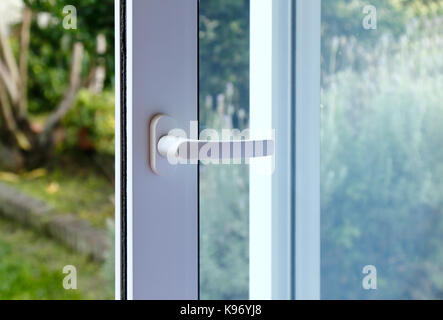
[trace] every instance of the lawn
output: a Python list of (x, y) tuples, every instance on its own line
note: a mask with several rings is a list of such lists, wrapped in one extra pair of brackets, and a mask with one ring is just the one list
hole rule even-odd
[(28, 194), (44, 201), (48, 203), (57, 209), (62, 213), (72, 213), (91, 222), (95, 226), (105, 228), (107, 220), (113, 220), (114, 216), (114, 189), (113, 178), (107, 177), (100, 166), (95, 157), (89, 156), (75, 157), (75, 160), (71, 160), (68, 156), (59, 156), (46, 168), (40, 168), (30, 171), (25, 171), (18, 173), (0, 172), (0, 180), (9, 184)]
[[(113, 299), (113, 262), (111, 257), (103, 264), (92, 261), (85, 256), (76, 253), (54, 240), (13, 222), (0, 219), (0, 300), (5, 299)], [(0, 172), (0, 181), (5, 182), (29, 195), (36, 197), (50, 204), (62, 213), (72, 213), (91, 222), (95, 227), (110, 229), (114, 215), (114, 193), (113, 178), (106, 175), (93, 156), (75, 157), (73, 161), (72, 155), (57, 156), (47, 167), (18, 173)], [(67, 275), (62, 272), (64, 265), (73, 265), (77, 268), (78, 290), (65, 290), (62, 285), (63, 278)]]
[[(103, 265), (93, 262), (82, 255), (76, 254), (48, 238), (44, 237), (13, 223), (0, 219), (0, 300), (13, 299), (113, 299), (113, 286), (111, 277), (105, 274)], [(65, 275), (62, 271), (65, 265), (74, 265), (77, 270), (78, 290), (65, 290), (62, 285)]]

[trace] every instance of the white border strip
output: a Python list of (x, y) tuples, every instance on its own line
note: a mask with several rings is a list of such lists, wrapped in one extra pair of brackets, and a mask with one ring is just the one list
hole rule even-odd
[[(269, 166), (270, 157), (250, 159), (249, 196), (249, 275), (249, 296), (251, 300), (267, 300), (272, 299), (272, 173), (264, 173)], [(251, 139), (260, 139), (272, 130), (272, 71), (273, 48), (272, 43), (273, 19), (273, 0), (250, 1), (250, 131)]]

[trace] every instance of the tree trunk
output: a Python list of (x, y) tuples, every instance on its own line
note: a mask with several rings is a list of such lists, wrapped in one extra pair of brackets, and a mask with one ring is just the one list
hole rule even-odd
[(32, 19), (32, 11), (25, 6), (21, 29), (19, 63), (14, 60), (11, 47), (6, 36), (0, 31), (0, 119), (3, 120), (0, 127), (1, 134), (0, 169), (16, 170), (23, 167), (32, 168), (44, 165), (54, 152), (56, 131), (61, 120), (74, 105), (77, 94), (82, 84), (81, 78), (84, 49), (83, 45), (80, 41), (74, 44), (71, 58), (71, 65), (69, 77), (69, 82), (62, 99), (54, 111), (48, 118), (43, 129), (38, 131), (33, 130), (27, 114), (27, 96), (28, 62), (30, 35), (30, 30)]
[(30, 31), (32, 19), (32, 11), (27, 7), (25, 7), (23, 15), (22, 28), (21, 27), (20, 50), (19, 64), (20, 78), (21, 81), (20, 86), (20, 95), (18, 107), (19, 111), (19, 118), (22, 119), (26, 117), (27, 113), (27, 93), (28, 71), (28, 60), (30, 37)]
[(25, 161), (22, 153), (17, 149), (0, 143), (0, 171), (17, 171), (24, 167), (25, 163)]
[(74, 44), (70, 77), (70, 81), (68, 87), (62, 100), (56, 110), (48, 119), (45, 125), (45, 127), (39, 138), (39, 143), (45, 145), (50, 137), (51, 132), (59, 122), (67, 113), (73, 105), (78, 92), (81, 86), (81, 72), (84, 50), (83, 44), (79, 42)]

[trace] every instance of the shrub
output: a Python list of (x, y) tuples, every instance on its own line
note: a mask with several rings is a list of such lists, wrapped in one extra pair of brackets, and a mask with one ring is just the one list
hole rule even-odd
[[(353, 54), (361, 52), (363, 56), (355, 56), (366, 68), (358, 70), (352, 66), (329, 76), (322, 89), (321, 138), (322, 147), (321, 170), (322, 246), (322, 293), (324, 298), (443, 298), (443, 268), (442, 240), (443, 228), (443, 184), (441, 177), (443, 173), (443, 103), (443, 61), (441, 54), (443, 47), (443, 33), (434, 31), (443, 29), (443, 17), (410, 23), (406, 34), (396, 40), (388, 35), (384, 36), (372, 50), (359, 50), (358, 43), (354, 45)], [(361, 288), (362, 268), (368, 264), (376, 265), (378, 270), (378, 290), (369, 293)]]
[(113, 91), (105, 91), (99, 94), (95, 94), (85, 89), (79, 91), (75, 107), (68, 113), (63, 122), (66, 128), (66, 139), (65, 146), (69, 148), (79, 148), (87, 151), (91, 150), (95, 150), (101, 153), (114, 154), (114, 139), (115, 121), (114, 116), (115, 104)]

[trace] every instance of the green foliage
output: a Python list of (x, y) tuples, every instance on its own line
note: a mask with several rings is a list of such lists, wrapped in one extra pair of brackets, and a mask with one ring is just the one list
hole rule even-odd
[[(404, 34), (407, 30), (409, 24), (412, 23), (414, 18), (426, 15), (433, 16), (443, 14), (443, 3), (439, 0), (374, 0), (369, 2), (361, 0), (343, 0), (337, 1), (322, 1), (322, 71), (325, 73), (332, 73), (342, 69), (352, 64), (357, 68), (364, 68), (358, 59), (342, 58), (342, 55), (347, 54), (346, 50), (354, 52), (357, 50), (368, 51), (379, 42), (382, 36), (389, 34), (396, 38)], [(365, 16), (362, 9), (369, 4), (375, 6), (377, 10), (377, 30), (365, 30), (362, 25), (362, 21)], [(353, 45), (358, 40), (359, 46), (354, 48)]]
[(75, 148), (79, 146), (79, 139), (82, 139), (80, 133), (82, 129), (86, 129), (87, 134), (86, 139), (91, 142), (95, 149), (101, 153), (114, 154), (115, 110), (115, 97), (113, 91), (106, 91), (99, 94), (92, 93), (91, 91), (84, 89), (79, 92), (75, 105), (66, 116), (63, 120), (67, 132), (66, 147)]
[[(200, 165), (200, 188), (201, 192), (200, 201), (200, 294), (202, 299), (248, 299), (249, 257), (249, 248), (248, 244), (249, 234), (249, 207), (248, 166), (244, 165)], [(234, 102), (232, 85), (229, 83), (224, 93), (219, 95), (216, 111), (206, 104), (205, 109), (201, 108), (200, 112), (206, 112), (207, 117), (202, 125), (219, 131), (233, 127), (233, 117), (234, 111), (232, 107)], [(238, 127), (242, 129), (246, 126), (244, 117), (239, 117)]]
[(410, 17), (419, 16), (432, 16), (439, 15), (443, 14), (443, 2), (439, 0), (389, 0), (393, 7), (399, 10), (405, 11)]
[[(443, 18), (428, 19), (411, 24), (407, 32), (397, 40), (386, 35), (370, 50), (358, 50), (359, 43), (355, 44), (354, 52), (365, 52), (364, 56), (353, 57), (367, 66), (364, 70), (355, 69), (350, 62), (349, 67), (330, 76), (323, 87), (321, 128), (322, 146), (321, 179), (322, 237), (322, 297), (338, 299), (380, 298), (384, 299), (403, 298), (443, 298), (443, 284), (440, 280), (443, 276), (441, 247), (443, 231), (443, 185), (440, 177), (443, 172), (443, 129), (441, 125), (443, 118), (443, 61), (441, 57), (443, 38)], [(369, 264), (377, 265), (378, 289), (372, 292), (364, 291), (361, 286), (362, 267)]]
[(105, 261), (102, 267), (104, 279), (106, 282), (106, 287), (107, 292), (113, 293), (115, 289), (115, 264), (116, 260), (115, 253), (115, 225), (113, 220), (108, 219), (106, 225), (107, 233), (110, 243), (112, 243), (112, 248), (108, 252), (107, 256), (105, 257)]
[[(236, 166), (202, 165), (200, 179), (200, 294), (202, 299), (248, 299), (249, 277), (249, 209), (248, 166)], [(233, 128), (244, 129), (247, 125), (249, 98), (249, 1), (200, 0), (200, 112), (199, 116), (201, 128), (207, 127), (218, 130)]]
[[(218, 94), (225, 92), (226, 84), (231, 83), (235, 89), (232, 101), (235, 111), (242, 110), (247, 115), (249, 111), (249, 0), (200, 0), (199, 38), (200, 86), (199, 98), (201, 106), (207, 105), (207, 97), (212, 100), (212, 110), (215, 111)], [(209, 120), (211, 109), (208, 110), (201, 108), (200, 122), (205, 123)], [(234, 127), (238, 127), (239, 120), (236, 111), (233, 116)]]
[(218, 165), (201, 166), (200, 189), (202, 193), (200, 200), (200, 291), (201, 299), (248, 299), (249, 261), (249, 208), (248, 167), (243, 165), (222, 166)]
[[(47, 36), (44, 41), (38, 37), (33, 36), (37, 32), (33, 32), (31, 37), (29, 59), (28, 95), (30, 98), (28, 104), (29, 111), (33, 114), (44, 113), (54, 110), (62, 98), (68, 82), (68, 72), (70, 67), (69, 63), (70, 55), (70, 48), (67, 48), (67, 45), (60, 47), (59, 41), (52, 34)], [(59, 47), (59, 50), (53, 50), (54, 47)], [(14, 46), (18, 49), (18, 45)]]
[[(244, 166), (208, 166), (201, 166), (200, 187), (201, 192), (200, 203), (200, 293), (202, 299), (248, 299), (249, 257), (248, 239), (249, 235), (248, 198), (248, 168)], [(244, 129), (247, 125), (249, 106), (249, 0), (200, 0), (199, 36), (200, 88), (199, 97), (200, 111), (199, 118), (202, 129), (206, 127), (217, 129), (235, 128)]]
[[(89, 71), (99, 63), (104, 63), (106, 71), (105, 87), (112, 88), (113, 84), (114, 64), (114, 0), (102, 0), (98, 2), (94, 0), (74, 0), (70, 1), (58, 0), (26, 0), (25, 3), (32, 8), (35, 17), (32, 24), (29, 59), (29, 81), (28, 85), (29, 97), (29, 109), (33, 114), (48, 112), (54, 109), (60, 101), (68, 83), (72, 49), (74, 42), (78, 41), (82, 42), (85, 48), (85, 56), (83, 64), (83, 78), (87, 78)], [(74, 5), (77, 10), (77, 29), (64, 29), (62, 24), (64, 19), (63, 8), (67, 5)], [(99, 33), (106, 37), (107, 48), (105, 54), (97, 54), (96, 49), (96, 40)], [(45, 26), (39, 25), (37, 16), (44, 13), (50, 14), (49, 22)], [(18, 55), (18, 47), (16, 43), (15, 48)]]
[[(107, 40), (108, 48), (107, 52), (108, 58), (112, 58), (114, 53), (113, 49), (114, 41), (114, 0), (81, 0), (23, 0), (33, 11), (40, 13), (43, 12), (49, 13), (54, 18), (47, 27), (39, 31), (46, 30), (45, 35), (53, 34), (53, 37), (60, 41), (66, 35), (73, 41), (79, 41), (84, 44), (87, 51), (95, 54), (96, 50), (96, 38), (98, 34), (104, 34)], [(68, 5), (75, 6), (77, 13), (77, 29), (64, 29), (62, 25), (63, 19), (67, 16), (63, 12), (64, 7)]]

